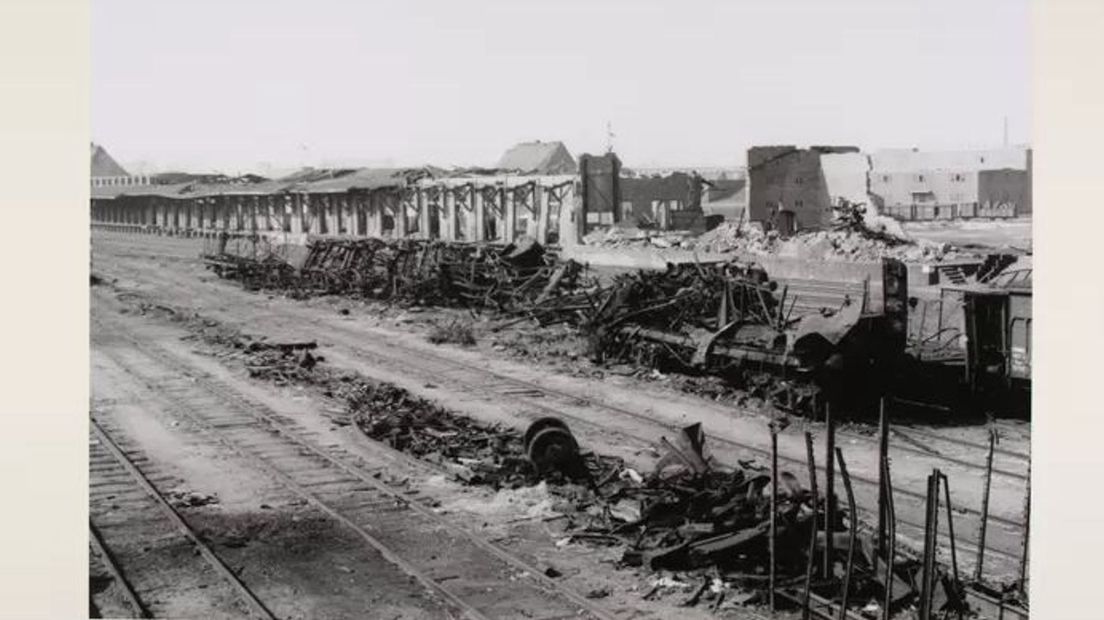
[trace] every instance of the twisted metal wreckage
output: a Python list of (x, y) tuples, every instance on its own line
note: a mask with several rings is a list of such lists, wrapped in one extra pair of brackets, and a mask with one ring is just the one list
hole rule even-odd
[[(467, 429), (481, 438), (465, 449), (464, 432), (443, 414), (426, 417), (420, 409), (403, 422), (373, 417), (366, 430), (404, 450), (461, 455), (471, 481), (518, 479), (517, 459), (527, 457), (539, 471), (584, 472), (573, 498), (582, 509), (570, 518), (572, 539), (626, 544), (622, 564), (697, 574), (704, 580), (688, 604), (709, 601), (717, 608), (727, 596), (781, 606), (783, 599), (802, 608), (804, 617), (854, 618), (856, 603), (865, 604), (864, 616), (886, 618), (915, 605), (922, 618), (959, 616), (968, 613), (966, 580), (959, 574), (952, 533), (950, 567), (936, 564), (939, 512), (945, 507), (949, 526), (953, 515), (947, 477), (936, 470), (929, 479), (924, 547), (918, 555), (897, 547), (885, 421), (882, 430), (878, 529), (861, 533), (846, 465), (829, 417), (823, 467), (828, 487), (818, 493), (812, 436), (807, 433), (809, 487), (804, 489), (795, 475), (777, 468), (777, 423), (771, 426), (773, 460), (767, 469), (746, 462), (738, 469), (721, 469), (708, 455), (701, 425), (690, 426), (672, 440), (660, 440), (664, 455), (653, 473), (643, 476), (581, 451), (565, 425), (549, 422), (507, 442), (487, 443), (488, 429)], [(583, 266), (524, 238), (505, 246), (434, 241), (321, 239), (310, 242), (296, 268), (286, 246), (271, 246), (256, 238), (223, 236), (203, 258), (210, 268), (249, 287), (284, 290), (293, 295), (338, 294), (400, 303), (469, 308), (508, 314), (507, 321), (570, 322), (589, 337), (595, 357), (743, 378), (794, 409), (809, 405), (816, 390), (855, 373), (866, 374), (904, 348), (903, 312), (907, 312), (904, 268), (897, 260), (884, 262), (881, 305), (875, 309), (865, 293), (861, 300), (844, 299), (835, 307), (811, 305), (770, 279), (762, 268), (737, 261), (669, 265), (667, 271), (620, 274), (603, 283)], [(834, 470), (844, 482), (846, 509), (837, 509)], [(744, 595), (724, 594), (728, 584), (741, 586)], [(564, 454), (590, 461), (572, 468)], [(758, 378), (771, 372), (775, 382)], [(390, 410), (373, 406), (377, 416)]]
[(906, 314), (905, 270), (901, 262), (885, 259), (882, 301), (872, 304), (870, 286), (850, 295), (813, 305), (771, 279), (760, 266), (734, 261), (669, 265), (667, 271), (620, 274), (604, 284), (581, 263), (562, 259), (527, 236), (507, 245), (399, 239), (317, 239), (309, 242), (300, 261), (291, 257), (292, 246), (270, 244), (263, 236), (220, 234), (202, 258), (221, 277), (239, 280), (248, 288), (283, 290), (293, 296), (336, 294), (409, 305), (463, 307), (515, 316), (514, 321), (533, 319), (542, 325), (564, 322), (575, 325), (588, 337), (593, 358), (600, 361), (618, 360), (694, 374), (718, 375), (785, 409), (807, 414), (815, 412), (818, 392), (838, 401), (855, 391), (843, 388), (857, 378), (872, 386), (871, 373), (890, 366), (903, 351)]

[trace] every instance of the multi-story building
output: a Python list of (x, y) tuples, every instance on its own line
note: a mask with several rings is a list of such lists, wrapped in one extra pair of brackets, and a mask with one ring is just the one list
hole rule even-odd
[(949, 219), (977, 217), (1014, 217), (1028, 215), (1032, 212), (1031, 193), (1031, 150), (1026, 147), (1009, 147), (1000, 149), (965, 151), (920, 151), (915, 149), (876, 151), (870, 155), (869, 189), (877, 210), (898, 219), (911, 220)]
[(913, 149), (879, 151), (865, 155), (854, 147), (832, 147), (818, 146), (802, 149), (792, 146), (751, 147), (748, 152), (748, 220), (785, 233), (803, 229), (819, 229), (831, 224), (834, 207), (844, 200), (865, 204), (872, 210), (903, 220), (926, 220), (982, 217), (1007, 218), (1030, 215), (1032, 211), (1031, 189), (1032, 155), (1028, 147), (965, 151), (926, 152)]

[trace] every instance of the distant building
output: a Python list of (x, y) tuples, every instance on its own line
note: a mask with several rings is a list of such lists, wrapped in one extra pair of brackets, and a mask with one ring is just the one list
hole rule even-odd
[(955, 151), (923, 151), (908, 149), (876, 151), (870, 155), (869, 189), (878, 210), (887, 215), (904, 220), (923, 220), (980, 217), (1012, 217), (1028, 215), (1032, 212), (1031, 189), (1031, 150), (1026, 147), (1010, 147), (998, 149)]
[(844, 199), (860, 202), (868, 202), (866, 188), (867, 159), (855, 146), (814, 146), (804, 149), (788, 145), (753, 147), (748, 151), (748, 221), (761, 223), (766, 229), (775, 229), (787, 234), (800, 230), (824, 228), (832, 222), (834, 213), (832, 207)]
[(707, 186), (703, 195), (702, 210), (705, 215), (721, 215), (728, 221), (746, 221), (748, 203), (747, 180), (743, 178), (720, 178), (712, 181)]
[(90, 142), (90, 169), (91, 185), (94, 187), (140, 185), (149, 184), (149, 177), (142, 175), (131, 175), (101, 146)]
[(556, 175), (561, 174), (573, 174), (577, 172), (577, 163), (561, 141), (549, 142), (535, 141), (520, 143), (509, 149), (498, 162), (497, 168), (504, 170), (511, 170), (526, 174)]

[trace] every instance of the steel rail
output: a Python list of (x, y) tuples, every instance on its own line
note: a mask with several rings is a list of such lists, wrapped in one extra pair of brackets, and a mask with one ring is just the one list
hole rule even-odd
[[(288, 441), (335, 466), (351, 476), (398, 501), (419, 514), (450, 531), (464, 537), (480, 548), (516, 568), (526, 572), (536, 581), (547, 588), (559, 593), (595, 617), (605, 620), (614, 620), (614, 617), (581, 594), (558, 583), (544, 575), (543, 571), (495, 545), (479, 535), (440, 516), (410, 499), (402, 492), (391, 488), (368, 472), (324, 451), (278, 420), (279, 415), (266, 406), (229, 391), (217, 381), (193, 372), (188, 375), (206, 390), (267, 424)], [(326, 504), (258, 456), (251, 454), (219, 434), (211, 425), (176, 403), (172, 403), (181, 414), (209, 432), (217, 441), (246, 458), (252, 460), (306, 500), (351, 528), (379, 551), (414, 577), (422, 575), (423, 583), (465, 610), (470, 609), (474, 617), (483, 618), (482, 614), (428, 578), (373, 536)], [(168, 366), (183, 370), (192, 369), (155, 345), (148, 345), (124, 334), (119, 334), (146, 355)], [(108, 354), (117, 363), (131, 374), (150, 384), (124, 362)]]
[(241, 596), (257, 616), (272, 620), (277, 618), (215, 553), (197, 536), (195, 532), (141, 471), (127, 456), (96, 419), (91, 417), (90, 426), (97, 438), (122, 466), (157, 503), (162, 512), (170, 519), (181, 533), (189, 539), (199, 553)]

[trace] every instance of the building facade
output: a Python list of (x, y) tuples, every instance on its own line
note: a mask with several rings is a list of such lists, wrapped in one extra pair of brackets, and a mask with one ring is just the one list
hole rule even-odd
[(878, 151), (870, 155), (869, 190), (875, 206), (880, 212), (902, 220), (931, 220), (982, 217), (1010, 218), (1028, 215), (1032, 212), (1031, 195), (1031, 151), (1024, 146), (990, 150), (928, 152), (916, 150), (900, 150)]
[(856, 188), (864, 194), (866, 166), (864, 157), (855, 146), (816, 146), (804, 149), (789, 145), (753, 147), (748, 152), (748, 220), (760, 223), (765, 229), (778, 231), (787, 234), (800, 230), (824, 228), (830, 224), (834, 213), (832, 208), (842, 197), (855, 198)]

